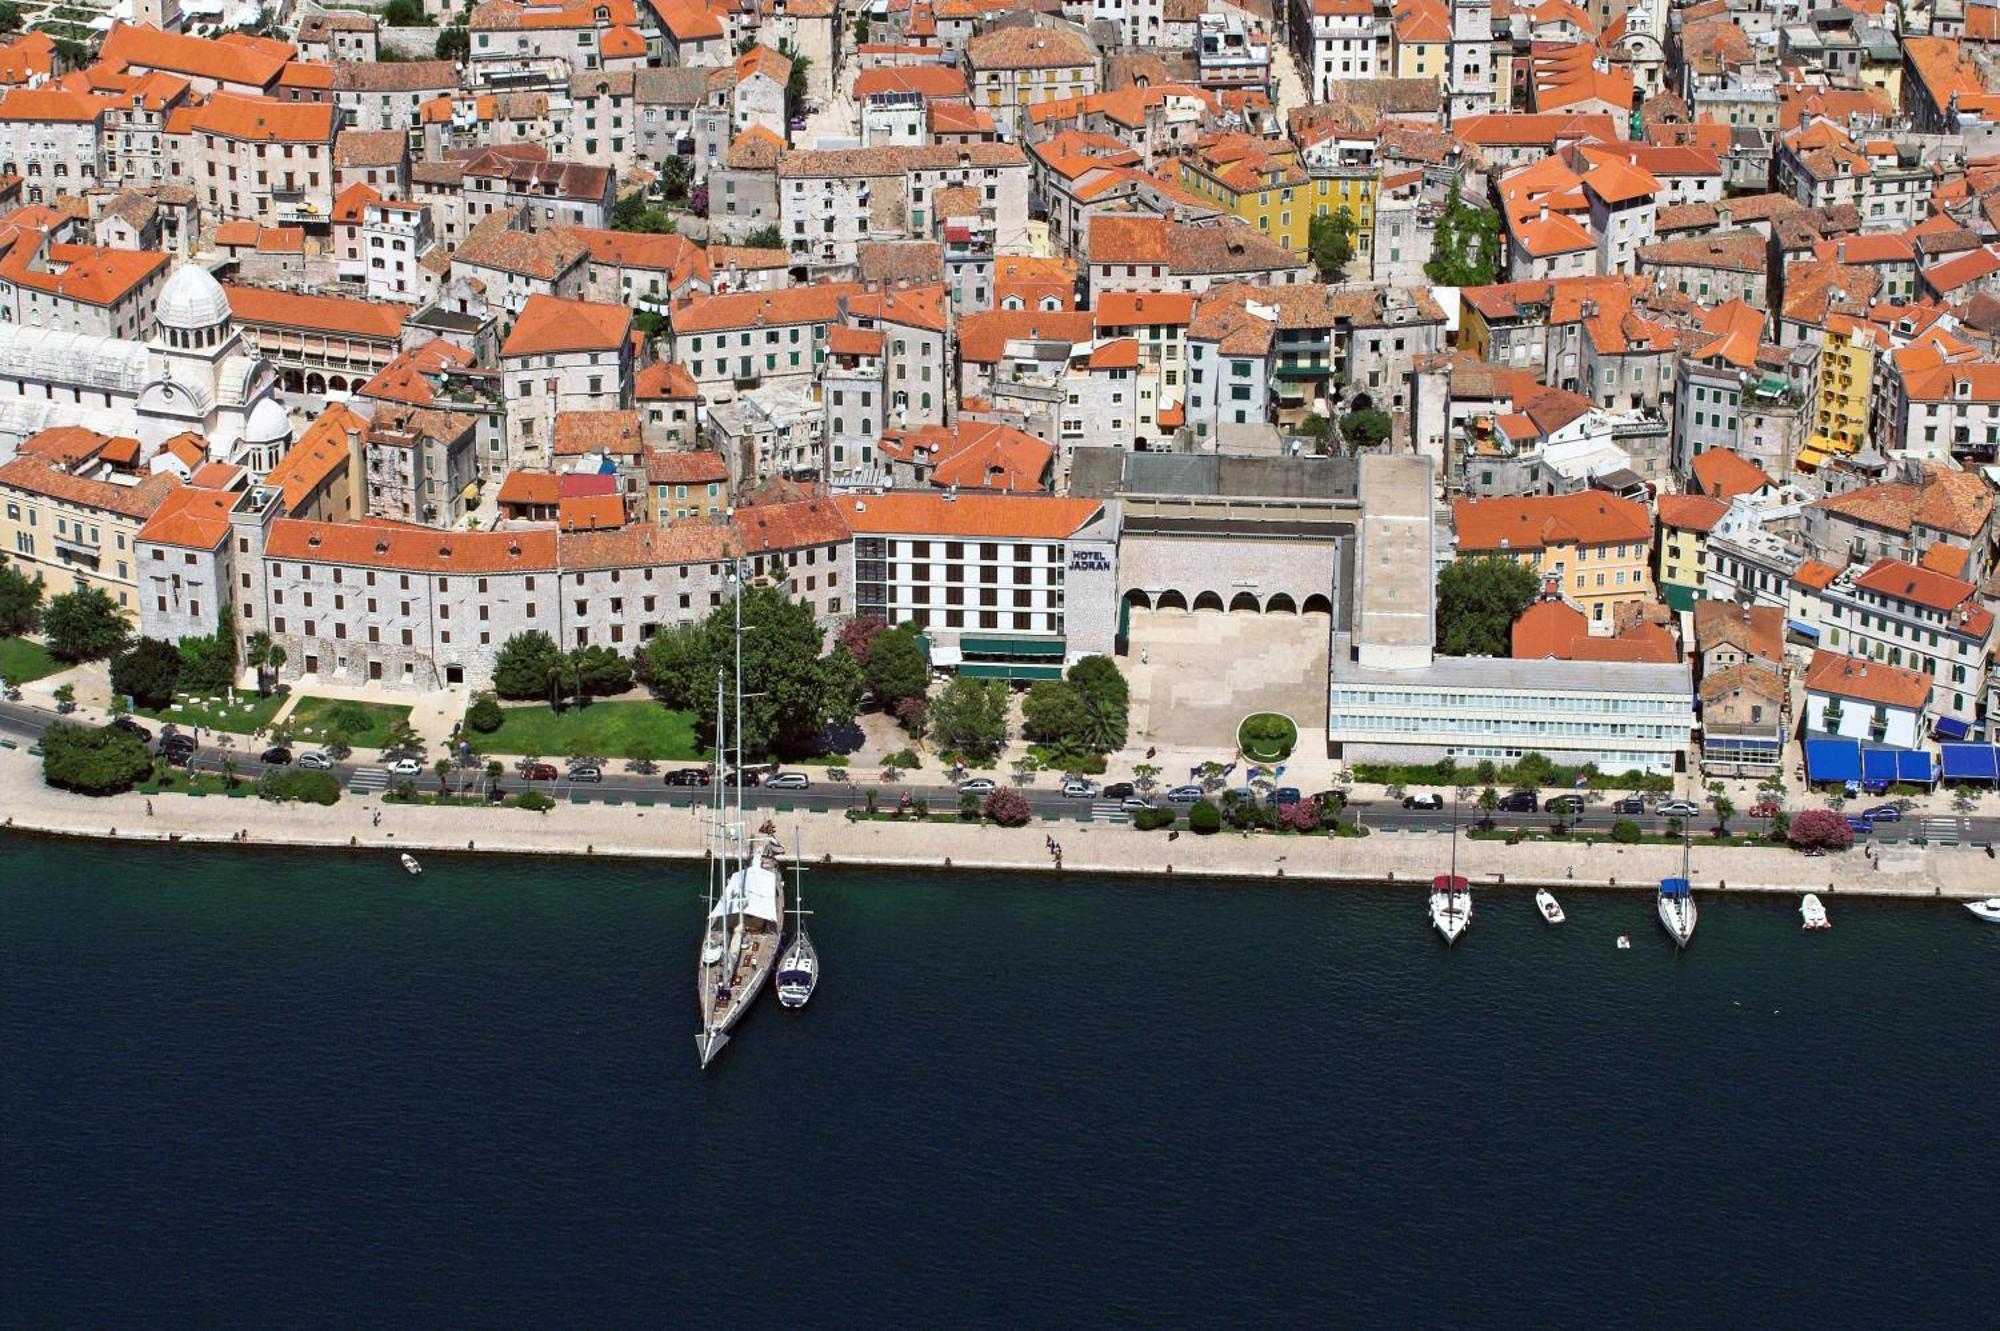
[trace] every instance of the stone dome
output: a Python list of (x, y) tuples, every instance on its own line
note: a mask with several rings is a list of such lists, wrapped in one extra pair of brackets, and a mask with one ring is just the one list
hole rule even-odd
[(290, 442), (292, 431), (289, 416), (285, 409), (273, 399), (267, 397), (258, 402), (247, 419), (243, 437), (248, 442), (257, 443)]
[(231, 315), (229, 302), (221, 286), (207, 270), (196, 264), (184, 263), (175, 269), (161, 289), (156, 308), (156, 317), (162, 327), (186, 330), (208, 329), (227, 321)]

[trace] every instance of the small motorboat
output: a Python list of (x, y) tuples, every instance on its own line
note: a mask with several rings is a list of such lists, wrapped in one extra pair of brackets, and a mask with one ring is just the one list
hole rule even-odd
[(1545, 921), (1552, 925), (1559, 925), (1565, 922), (1565, 913), (1551, 892), (1545, 888), (1535, 891), (1535, 903)]
[(412, 855), (405, 853), (399, 857), (402, 866), (410, 875), (418, 875), (422, 873), (421, 865)]
[(1808, 893), (1803, 896), (1800, 908), (1803, 923), (1802, 927), (1807, 930), (1825, 930), (1831, 927), (1828, 914), (1823, 904), (1816, 894)]
[(1631, 942), (1628, 935), (1619, 935), (1616, 940), (1616, 947), (1620, 950), (1630, 950), (1631, 946)]
[(2000, 924), (2000, 897), (1996, 897), (1968, 903), (1966, 908), (1978, 918), (1989, 923)]

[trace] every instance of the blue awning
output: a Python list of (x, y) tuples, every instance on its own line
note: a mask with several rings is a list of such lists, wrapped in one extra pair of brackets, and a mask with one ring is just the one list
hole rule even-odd
[(1871, 748), (1862, 753), (1863, 780), (1865, 785), (1884, 788), (1897, 783), (1929, 784), (1934, 778), (1931, 756), (1923, 751)]
[(1895, 782), (1897, 765), (1895, 752), (1883, 749), (1869, 749), (1862, 754), (1864, 783), (1885, 786)]
[(1968, 723), (1949, 716), (1941, 716), (1935, 719), (1934, 729), (1936, 734), (1942, 738), (1950, 740), (1962, 740), (1969, 734), (1970, 728)]
[(1660, 896), (1674, 898), (1682, 898), (1690, 895), (1690, 883), (1688, 879), (1681, 877), (1662, 878), (1660, 885)]
[(1932, 755), (1927, 752), (1906, 750), (1897, 752), (1897, 779), (1902, 782), (1922, 784), (1932, 784), (1936, 779), (1935, 765)]
[(1970, 781), (1993, 782), (2000, 781), (2000, 749), (1990, 744), (1968, 744), (1949, 743), (1941, 745), (1941, 758), (1943, 778), (1948, 782)]
[(1804, 746), (1808, 779), (1811, 783), (1860, 781), (1861, 777), (1860, 747), (1857, 741), (1827, 738), (1823, 739), (1806, 739)]
[(1796, 620), (1788, 620), (1786, 627), (1791, 632), (1815, 640), (1820, 639), (1821, 631), (1818, 627)]

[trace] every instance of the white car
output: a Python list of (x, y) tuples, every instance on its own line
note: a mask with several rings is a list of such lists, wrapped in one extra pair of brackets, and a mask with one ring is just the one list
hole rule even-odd
[(1097, 794), (1097, 787), (1094, 782), (1080, 779), (1065, 780), (1061, 790), (1063, 796), (1069, 798), (1095, 798)]
[(997, 788), (996, 782), (990, 778), (974, 777), (960, 783), (957, 789), (962, 794), (983, 795), (993, 793)]
[(1120, 806), (1123, 811), (1134, 812), (1151, 809), (1155, 807), (1151, 800), (1143, 796), (1132, 795), (1124, 798), (1121, 802)]
[(1187, 784), (1175, 787), (1168, 792), (1167, 798), (1170, 803), (1180, 805), (1192, 805), (1202, 800), (1206, 796), (1202, 786), (1195, 784)]
[(309, 751), (299, 755), (296, 765), (303, 769), (324, 771), (333, 769), (333, 761), (327, 754), (316, 751)]
[(763, 785), (765, 789), (780, 790), (804, 790), (810, 787), (810, 779), (806, 774), (799, 772), (780, 772), (765, 779)]
[(414, 757), (405, 757), (397, 760), (390, 765), (388, 770), (392, 775), (400, 777), (417, 777), (422, 775), (425, 769), (422, 761)]

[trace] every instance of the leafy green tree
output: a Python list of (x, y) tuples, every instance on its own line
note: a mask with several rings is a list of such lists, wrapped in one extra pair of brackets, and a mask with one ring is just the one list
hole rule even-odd
[(611, 230), (647, 234), (668, 234), (676, 231), (677, 224), (671, 215), (648, 204), (641, 193), (635, 191), (616, 199), (611, 215)]
[(51, 653), (62, 660), (78, 662), (111, 656), (123, 648), (129, 637), (129, 625), (108, 593), (97, 587), (85, 587), (50, 598), (42, 613), (42, 627)]
[(676, 155), (667, 158), (662, 162), (659, 180), (662, 191), (668, 200), (678, 203), (686, 202), (692, 182), (692, 162), (687, 158)]
[(233, 644), (226, 642), (220, 635), (183, 638), (179, 648), (183, 663), (180, 686), (184, 692), (203, 695), (218, 694), (232, 685), (235, 677)]
[(1067, 675), (1068, 681), (1082, 696), (1085, 706), (1085, 721), (1081, 736), (1085, 747), (1096, 753), (1109, 753), (1124, 747), (1129, 729), (1129, 684), (1113, 658), (1103, 655), (1093, 655), (1081, 659), (1070, 668)]
[(573, 649), (566, 663), (580, 695), (587, 697), (603, 697), (621, 693), (631, 687), (634, 663), (624, 655), (606, 645), (592, 645)]
[(1614, 823), (1610, 831), (1611, 840), (1621, 844), (1639, 844), (1643, 834), (1639, 824), (1629, 819), (1621, 819)]
[(114, 694), (129, 695), (138, 706), (155, 711), (165, 708), (174, 699), (183, 666), (182, 654), (174, 644), (157, 638), (141, 637), (128, 650), (113, 658), (110, 665), (110, 682)]
[(885, 710), (893, 710), (902, 700), (924, 696), (928, 687), (928, 667), (915, 625), (906, 625), (876, 635), (862, 658), (867, 687)]
[(864, 13), (856, 16), (853, 26), (854, 37), (857, 46), (867, 43), (869, 39), (870, 23), (868, 16)]
[(462, 62), (469, 58), (470, 45), (468, 28), (460, 25), (452, 25), (441, 30), (434, 47), (435, 59)]
[(409, 27), (432, 26), (432, 21), (418, 0), (392, 0), (382, 11), (381, 20), (384, 26), (395, 27)]
[(1489, 786), (1481, 791), (1477, 801), (1477, 806), (1481, 815), (1481, 826), (1491, 827), (1494, 815), (1502, 798), (1496, 788)]
[(0, 0), (0, 33), (14, 33), (20, 31), (24, 21), (22, 8), (11, 0)]
[(691, 710), (696, 693), (713, 693), (714, 667), (708, 662), (705, 626), (698, 624), (671, 626), (655, 634), (635, 654), (634, 662), (638, 678), (664, 706), (677, 710)]
[(1308, 254), (1318, 271), (1322, 282), (1333, 283), (1341, 280), (1347, 263), (1353, 259), (1355, 251), (1354, 245), (1357, 223), (1349, 207), (1344, 204), (1335, 213), (1314, 215), (1309, 224)]
[(976, 679), (961, 676), (949, 681), (932, 702), (930, 716), (933, 745), (943, 752), (959, 754), (973, 761), (991, 761), (1008, 741), (1009, 693), (1005, 681)]
[(512, 635), (502, 646), (495, 660), (493, 679), (495, 692), (504, 699), (534, 699), (548, 696), (551, 680), (559, 675), (563, 665), (563, 652), (546, 632), (530, 630)]
[(1711, 793), (1711, 805), (1717, 821), (1716, 834), (1720, 836), (1727, 836), (1729, 822), (1736, 812), (1736, 806), (1723, 792), (1718, 782)]
[(482, 692), (473, 698), (466, 715), (467, 725), (477, 733), (490, 734), (499, 730), (504, 723), (504, 713), (497, 700), (491, 693)]
[(329, 806), (338, 802), (341, 792), (340, 782), (332, 773), (305, 769), (270, 769), (258, 780), (256, 792), (259, 798), (275, 802), (300, 802)]
[(151, 772), (152, 761), (143, 742), (126, 731), (109, 727), (95, 728), (59, 721), (49, 726), (42, 735), (44, 780), (52, 786), (94, 796), (125, 790)]
[(1432, 257), (1425, 265), (1425, 274), (1441, 285), (1459, 287), (1489, 285), (1497, 280), (1500, 266), (1499, 217), (1495, 211), (1465, 203), (1455, 186), (1450, 192), (1435, 231)]
[(31, 577), (11, 567), (4, 555), (0, 553), (0, 636), (17, 636), (33, 631), (39, 621), (45, 585), (39, 577)]
[(1190, 830), (1199, 835), (1212, 835), (1220, 830), (1222, 823), (1221, 812), (1213, 802), (1204, 799), (1195, 803), (1189, 810), (1188, 819)]
[[(745, 755), (807, 752), (829, 724), (851, 724), (859, 698), (862, 671), (852, 655), (840, 649), (822, 656), (825, 637), (808, 605), (793, 600), (777, 587), (752, 587), (743, 594), (741, 643), (744, 695), (740, 717), (729, 727), (732, 746), (740, 739)], [(711, 686), (720, 668), (726, 680), (734, 672), (734, 609), (726, 603), (714, 609), (699, 627), (698, 648), (687, 675), (685, 707), (694, 713), (699, 731), (711, 738), (716, 734), (716, 700)], [(658, 659), (649, 665), (649, 683), (659, 689)]]
[(1376, 447), (1389, 437), (1393, 428), (1393, 421), (1389, 415), (1378, 410), (1369, 409), (1350, 413), (1342, 417), (1340, 422), (1341, 434), (1351, 448), (1357, 451)]
[(745, 238), (742, 245), (746, 248), (761, 249), (784, 249), (785, 245), (780, 229), (774, 223), (751, 231)]
[(800, 115), (806, 99), (808, 83), (807, 75), (812, 63), (810, 58), (798, 52), (790, 42), (781, 41), (776, 49), (792, 63), (785, 87), (785, 108), (787, 117)]
[(1511, 626), (1535, 596), (1539, 579), (1535, 570), (1508, 559), (1489, 557), (1460, 558), (1447, 565), (1438, 577), (1436, 616), (1439, 652), (1445, 655), (1507, 657), (1511, 649)]
[(58, 38), (54, 40), (53, 53), (57, 67), (63, 70), (79, 69), (90, 62), (90, 50), (84, 43), (69, 38)]
[(1023, 703), (1023, 728), (1028, 739), (1059, 749), (1084, 749), (1083, 731), (1087, 723), (1087, 707), (1083, 693), (1067, 681), (1045, 680), (1033, 684)]

